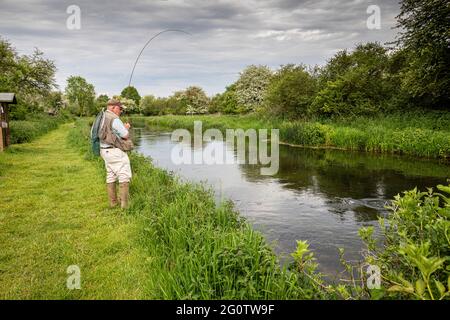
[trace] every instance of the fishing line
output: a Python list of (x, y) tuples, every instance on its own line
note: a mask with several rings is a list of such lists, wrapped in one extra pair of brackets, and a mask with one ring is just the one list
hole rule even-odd
[(167, 32), (176, 32), (183, 33), (189, 35), (193, 35), (188, 32), (182, 30), (174, 29), (168, 29), (158, 33), (149, 39), (142, 49), (137, 57), (132, 70), (129, 81), (128, 87), (132, 86), (131, 85), (132, 79), (135, 69), (140, 57), (145, 49), (150, 43), (151, 41), (160, 35)]

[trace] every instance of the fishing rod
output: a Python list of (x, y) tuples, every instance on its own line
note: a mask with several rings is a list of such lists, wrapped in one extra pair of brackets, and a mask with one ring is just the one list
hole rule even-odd
[(176, 29), (167, 29), (165, 30), (160, 32), (155, 35), (149, 39), (142, 49), (137, 57), (132, 70), (129, 81), (128, 87), (132, 86), (131, 85), (132, 78), (135, 70), (135, 68), (138, 62), (140, 57), (145, 49), (150, 43), (152, 40), (156, 38), (160, 35), (164, 33), (171, 32), (176, 32), (183, 33), (189, 35), (193, 35), (188, 32), (182, 30)]

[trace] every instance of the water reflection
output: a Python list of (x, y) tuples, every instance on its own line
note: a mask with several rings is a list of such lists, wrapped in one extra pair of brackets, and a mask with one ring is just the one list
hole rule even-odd
[[(383, 155), (379, 156), (360, 153), (326, 150), (304, 149), (280, 146), (280, 168), (278, 174), (274, 176), (260, 175), (260, 165), (231, 164), (215, 165), (174, 165), (171, 160), (171, 151), (175, 144), (170, 141), (170, 132), (159, 132), (141, 128), (135, 132), (139, 152), (153, 158), (154, 164), (180, 174), (183, 178), (195, 181), (205, 181), (214, 188), (218, 202), (224, 199), (232, 199), (239, 211), (259, 230), (263, 232), (278, 254), (282, 255), (295, 250), (295, 240), (301, 239), (308, 240), (318, 259), (321, 271), (331, 274), (341, 269), (337, 249), (341, 247), (346, 249), (346, 258), (354, 260), (359, 258), (362, 244), (357, 234), (360, 226), (377, 225), (377, 217), (389, 214), (384, 208), (386, 203), (401, 191), (417, 187), (421, 189), (441, 183), (445, 183), (450, 174), (450, 167), (443, 163)], [(235, 151), (221, 142), (214, 141), (221, 144), (225, 154), (236, 156)], [(201, 153), (202, 149), (193, 150), (187, 146), (190, 152)]]

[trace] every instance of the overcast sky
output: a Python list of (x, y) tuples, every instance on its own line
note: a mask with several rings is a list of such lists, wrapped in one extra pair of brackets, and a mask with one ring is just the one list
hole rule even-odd
[[(181, 29), (192, 35), (174, 32), (164, 33), (150, 43), (138, 62), (132, 83), (142, 95), (151, 94), (164, 97), (190, 85), (200, 85), (210, 95), (223, 91), (225, 87), (236, 80), (240, 71), (246, 66), (252, 64), (262, 64), (275, 68), (288, 63), (323, 64), (337, 51), (347, 48), (353, 48), (357, 43), (371, 41), (387, 42), (393, 40), (398, 30), (392, 29), (395, 25), (395, 17), (399, 12), (398, 0), (241, 0), (146, 0), (109, 1), (49, 0), (38, 1), (28, 0), (0, 0), (0, 36), (9, 40), (21, 54), (29, 54), (36, 46), (49, 58), (54, 60), (58, 69), (56, 77), (61, 90), (65, 88), (66, 78), (71, 75), (81, 75), (95, 85), (97, 94), (105, 93), (109, 95), (118, 94), (127, 85), (135, 59), (146, 42), (155, 34), (166, 29)], [(378, 5), (381, 11), (381, 30), (368, 30), (366, 23), (369, 16), (366, 11), (369, 5)], [(77, 5), (81, 11), (81, 29), (69, 30), (66, 22), (70, 15), (66, 11), (70, 5)]]

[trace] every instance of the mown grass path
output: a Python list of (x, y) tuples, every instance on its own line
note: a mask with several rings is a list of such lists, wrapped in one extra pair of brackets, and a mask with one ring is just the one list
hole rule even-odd
[[(150, 258), (137, 243), (139, 230), (136, 220), (117, 209), (113, 210), (108, 208), (104, 181), (104, 174), (99, 166), (94, 162), (86, 160), (76, 149), (68, 145), (67, 138), (68, 130), (72, 124), (65, 124), (32, 143), (12, 146), (9, 151), (0, 155), (0, 299), (132, 299), (149, 298), (150, 286), (146, 261)], [(67, 290), (66, 283), (68, 277), (67, 270), (69, 265), (78, 265), (81, 271), (81, 290)]]

